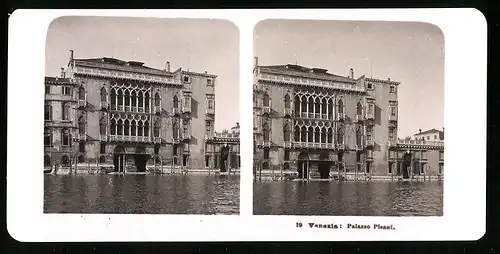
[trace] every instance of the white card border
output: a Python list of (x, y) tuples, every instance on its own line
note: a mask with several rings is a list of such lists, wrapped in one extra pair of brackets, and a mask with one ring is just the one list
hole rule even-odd
[[(484, 235), (486, 227), (486, 103), (487, 27), (484, 15), (475, 9), (398, 9), (310, 10), (16, 10), (9, 19), (8, 84), (7, 230), (16, 240), (29, 242), (136, 241), (295, 241), (438, 240), (477, 240)], [(239, 28), (240, 40), (240, 80), (241, 144), (242, 164), (240, 192), (240, 216), (204, 215), (111, 215), (43, 214), (43, 175), (38, 169), (44, 157), (31, 156), (27, 161), (26, 154), (41, 154), (42, 134), (30, 123), (42, 123), (43, 112), (41, 107), (27, 108), (31, 105), (42, 105), (42, 85), (38, 86), (45, 74), (45, 42), (49, 23), (57, 17), (70, 15), (181, 18), (210, 18), (231, 20)], [(445, 79), (446, 175), (444, 183), (444, 217), (396, 217), (272, 216), (252, 216), (252, 118), (250, 113), (252, 109), (252, 86), (253, 28), (256, 23), (265, 19), (316, 19), (339, 20), (417, 21), (435, 24), (443, 31), (445, 38)], [(297, 221), (324, 223), (391, 223), (398, 229), (389, 231), (332, 230), (325, 234), (323, 229), (294, 228)]]

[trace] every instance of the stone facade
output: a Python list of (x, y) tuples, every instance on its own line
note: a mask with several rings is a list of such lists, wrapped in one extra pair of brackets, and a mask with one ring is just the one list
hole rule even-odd
[[(399, 82), (364, 77), (354, 78), (354, 72), (351, 68), (348, 76), (342, 76), (328, 73), (327, 70), (293, 65), (260, 66), (256, 57), (254, 67), (253, 111), (254, 123), (254, 155), (255, 167), (264, 170), (277, 169), (297, 173), (302, 178), (328, 178), (340, 173), (354, 173), (370, 176), (393, 176), (393, 171), (389, 169), (393, 160), (389, 158), (389, 151), (401, 151), (406, 146), (400, 146), (397, 138), (398, 116), (398, 90)], [(430, 161), (435, 151), (444, 149), (442, 145), (419, 147), (414, 151), (428, 150), (428, 159), (426, 165), (433, 169), (437, 168)]]
[[(66, 124), (71, 125), (71, 143), (65, 148), (73, 162), (81, 167), (104, 166), (111, 167), (116, 171), (143, 171), (156, 165), (164, 167), (197, 168), (205, 168), (205, 154), (207, 134), (214, 133), (215, 109), (215, 95), (216, 75), (186, 71), (180, 68), (174, 71), (170, 70), (170, 62), (166, 63), (165, 69), (156, 69), (145, 66), (142, 62), (127, 61), (111, 58), (78, 59), (74, 57), (74, 51), (70, 50), (68, 66), (61, 74), (64, 78), (46, 78), (46, 87), (50, 85), (50, 93), (46, 95), (46, 102), (52, 105), (51, 120), (46, 120), (45, 125), (50, 127), (61, 119), (59, 100), (52, 97), (64, 97), (71, 102), (70, 119)], [(46, 146), (46, 158), (51, 158), (47, 165), (62, 163), (50, 151), (58, 148), (61, 128), (53, 128), (47, 131), (52, 135), (52, 144)], [(63, 83), (72, 89), (68, 97), (60, 92)]]

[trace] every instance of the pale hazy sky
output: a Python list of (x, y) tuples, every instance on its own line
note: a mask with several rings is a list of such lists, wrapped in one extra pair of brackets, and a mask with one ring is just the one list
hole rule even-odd
[(130, 60), (144, 62), (146, 66), (163, 70), (167, 61), (171, 62), (171, 69), (175, 70), (182, 66), (196, 72), (202, 72), (206, 70), (212, 74), (218, 75), (216, 90), (216, 113), (215, 126), (216, 130), (229, 129), (239, 122), (239, 35), (238, 28), (228, 21), (218, 20), (186, 19), (117, 18), (108, 17), (62, 17), (53, 21), (49, 28), (46, 46), (46, 76), (53, 76), (60, 75), (60, 68), (68, 64), (69, 54), (69, 49), (73, 48), (75, 52), (75, 58), (87, 58), (114, 57), (125, 61)]
[(309, 21), (287, 20), (266, 20), (257, 25), (254, 32), (255, 38), (255, 56), (259, 57), (259, 65), (264, 65), (297, 64), (309, 67), (317, 67), (327, 69), (332, 73), (348, 76), (349, 68), (353, 68), (356, 78), (364, 74), (368, 77), (372, 74), (373, 78), (394, 80), (401, 82), (398, 93), (399, 103), (398, 137), (412, 136), (420, 129), (425, 130), (433, 128), (441, 130), (444, 125), (444, 36), (439, 28), (431, 24), (411, 22), (367, 22), (345, 21)]

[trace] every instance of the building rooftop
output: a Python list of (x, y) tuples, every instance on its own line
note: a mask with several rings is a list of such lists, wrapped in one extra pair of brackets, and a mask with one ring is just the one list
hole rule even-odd
[(444, 140), (444, 128), (443, 131), (439, 130), (433, 128), (433, 129), (428, 130), (424, 131), (420, 131), (419, 129), (419, 132), (413, 135), (423, 135), (431, 133), (437, 133), (439, 134), (439, 138), (442, 140)]
[(346, 76), (342, 76), (334, 74), (328, 73), (328, 70), (319, 68), (311, 68), (298, 65), (287, 64), (285, 65), (259, 66), (259, 71), (271, 74), (286, 75), (298, 77), (307, 78), (317, 79), (329, 81), (334, 81), (350, 83), (356, 83), (356, 79), (350, 78)]
[(48, 84), (74, 84), (73, 80), (69, 79), (71, 78), (54, 77), (50, 77), (46, 76), (45, 79), (45, 83)]
[(164, 76), (173, 76), (174, 73), (159, 69), (149, 67), (145, 66), (143, 62), (133, 61), (126, 61), (114, 58), (103, 57), (101, 58), (74, 59), (76, 64), (74, 65), (88, 67), (103, 68), (113, 70), (124, 71), (129, 72), (144, 73), (157, 75)]

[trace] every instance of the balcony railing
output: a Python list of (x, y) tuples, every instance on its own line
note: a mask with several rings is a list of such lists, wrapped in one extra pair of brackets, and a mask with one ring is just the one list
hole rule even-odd
[(100, 141), (104, 142), (108, 141), (108, 136), (103, 134), (101, 134), (100, 137)]
[(212, 115), (215, 114), (215, 109), (213, 108), (207, 108), (206, 110), (206, 114)]
[(389, 121), (397, 121), (398, 119), (397, 115), (389, 115)]
[(268, 114), (272, 111), (271, 110), (269, 106), (264, 106), (263, 108), (263, 112), (264, 114)]
[(306, 142), (299, 142), (295, 141), (294, 143), (293, 141), (293, 146), (297, 148), (309, 148), (328, 149), (334, 149), (335, 147), (335, 145), (331, 143), (324, 143)]
[(292, 142), (290, 141), (284, 141), (284, 145), (282, 145), (286, 148), (291, 148), (292, 144)]
[(179, 108), (174, 108), (173, 107), (172, 112), (174, 115), (178, 115), (180, 113)]
[(373, 113), (368, 112), (367, 114), (366, 112), (366, 119), (369, 120), (374, 120), (375, 118), (375, 114)]
[(182, 108), (182, 112), (185, 113), (191, 113), (191, 107), (189, 106), (185, 106)]
[(52, 100), (59, 101), (69, 101), (73, 100), (73, 99), (71, 95), (57, 94), (45, 94), (45, 100), (50, 101), (54, 101)]
[(86, 107), (87, 103), (87, 101), (85, 100), (79, 99), (78, 102), (78, 107)]
[(419, 145), (438, 146), (444, 146), (444, 141), (429, 141), (423, 140), (405, 139), (398, 139), (398, 144), (415, 145)]
[(122, 105), (117, 105), (116, 110), (119, 111), (124, 111), (124, 106)]
[(364, 119), (363, 115), (356, 115), (356, 121), (363, 121)]
[(373, 159), (373, 154), (371, 153), (367, 153), (366, 158), (367, 161), (372, 161)]
[(109, 135), (109, 139), (110, 141), (127, 142), (151, 142), (151, 137), (147, 136), (132, 136), (114, 135)]
[(336, 148), (339, 150), (344, 150), (345, 148), (345, 144), (336, 144)]
[(375, 143), (373, 139), (367, 139), (366, 142), (366, 147), (373, 147)]
[(156, 114), (157, 113), (161, 113), (162, 110), (161, 106), (154, 106), (154, 113)]
[(76, 135), (76, 139), (80, 141), (86, 141), (87, 134), (86, 136), (86, 134), (82, 134), (80, 133)]
[(356, 149), (354, 150), (360, 151), (364, 149), (364, 145), (362, 143), (360, 144), (356, 144), (354, 148)]
[(161, 137), (153, 137), (153, 142), (156, 143), (161, 143), (162, 140)]
[(190, 139), (191, 139), (191, 133), (188, 131), (186, 131), (182, 133), (181, 134), (183, 140)]
[(345, 116), (345, 113), (337, 113), (337, 119), (340, 120), (344, 120)]
[(397, 146), (397, 141), (394, 139), (389, 139), (388, 141), (388, 145), (389, 147), (393, 147)]
[(290, 108), (285, 108), (284, 111), (284, 115), (287, 116), (291, 116), (292, 114), (292, 109)]
[(300, 115), (301, 118), (308, 118), (308, 113), (304, 112), (301, 112)]
[(108, 107), (108, 103), (105, 101), (101, 101), (100, 103), (100, 107), (103, 109), (107, 109)]
[(74, 151), (72, 146), (45, 146), (44, 148), (44, 152), (49, 153), (49, 152), (56, 153), (60, 152), (63, 153), (69, 153)]

